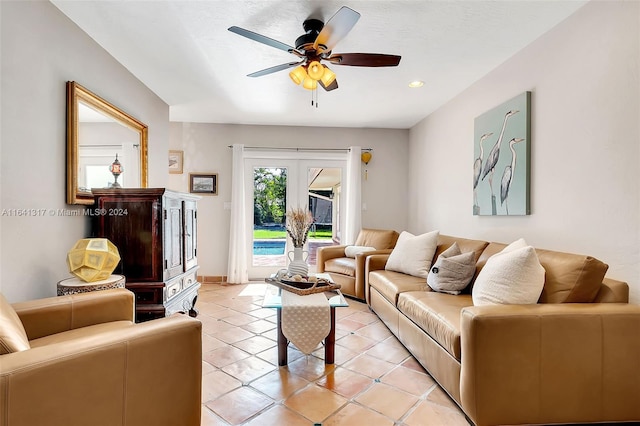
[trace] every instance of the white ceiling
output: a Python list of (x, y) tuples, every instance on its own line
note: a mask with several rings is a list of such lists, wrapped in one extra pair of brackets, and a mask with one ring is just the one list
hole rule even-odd
[[(387, 128), (409, 128), (452, 98), (585, 4), (582, 0), (419, 1), (415, 0), (381, 1), (266, 0), (168, 1), (104, 1), (50, 0), (65, 14), (169, 105), (171, 121), (276, 125)], [(340, 88), (331, 92), (318, 91), (319, 108), (311, 107), (311, 92), (293, 84), (286, 70), (254, 79), (245, 76), (252, 72), (296, 60), (295, 56), (229, 32), (226, 28), (235, 25), (291, 45), (303, 33), (302, 22), (310, 16), (323, 18), (325, 22), (344, 4), (359, 12), (362, 16), (351, 32), (334, 48), (333, 53), (382, 53), (402, 55), (399, 67), (371, 68), (328, 65), (337, 75)], [(416, 78), (426, 83), (421, 89), (410, 89), (407, 84)]]

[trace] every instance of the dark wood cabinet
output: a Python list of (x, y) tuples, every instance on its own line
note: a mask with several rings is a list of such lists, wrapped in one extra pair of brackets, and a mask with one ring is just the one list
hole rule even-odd
[(197, 316), (195, 305), (200, 284), (197, 280), (197, 201), (200, 197), (159, 188), (128, 189), (92, 189), (96, 203), (93, 212), (92, 234), (96, 237), (109, 238), (120, 251), (121, 261), (115, 273), (126, 276), (126, 287), (136, 294), (136, 322), (172, 315), (175, 311)]

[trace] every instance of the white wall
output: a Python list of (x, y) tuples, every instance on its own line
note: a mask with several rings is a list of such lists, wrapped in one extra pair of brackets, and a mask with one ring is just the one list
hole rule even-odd
[(409, 130), (330, 128), (230, 125), (186, 123), (171, 123), (170, 149), (184, 150), (184, 173), (169, 175), (169, 188), (189, 192), (189, 173), (200, 172), (218, 173), (219, 196), (206, 196), (198, 203), (199, 235), (198, 247), (199, 275), (227, 275), (227, 270), (230, 210), (224, 210), (224, 202), (230, 202), (231, 192), (231, 165), (232, 153), (228, 146), (234, 143), (242, 143), (248, 146), (346, 148), (350, 146), (359, 146), (373, 149), (373, 156), (368, 166), (368, 179), (362, 181), (362, 202), (366, 204), (367, 210), (363, 212), (363, 227), (390, 228), (400, 231), (407, 227), (407, 169), (409, 142)]
[[(167, 159), (169, 124), (169, 107), (49, 2), (43, 1), (14, 2), (2, 1), (0, 5), (1, 25), (1, 128), (0, 211), (6, 211), (0, 218), (0, 290), (11, 302), (55, 295), (57, 282), (70, 276), (66, 264), (66, 254), (76, 240), (89, 234), (89, 226), (86, 218), (56, 216), (57, 209), (75, 211), (81, 207), (65, 205), (66, 141), (65, 137), (66, 81), (75, 81), (119, 107), (149, 126), (149, 185), (160, 187), (167, 185)], [(44, 216), (8, 216), (12, 209), (44, 209)]]
[[(627, 281), (630, 285), (632, 303), (640, 303), (640, 86), (639, 70), (640, 50), (640, 2), (605, 2), (593, 1), (507, 61), (446, 105), (411, 129), (409, 173), (410, 191), (409, 227), (416, 232), (438, 229), (444, 233), (507, 243), (521, 236), (536, 247), (593, 255), (609, 264), (608, 276)], [(532, 91), (531, 215), (516, 217), (479, 217), (472, 214), (473, 118), (525, 91)]]

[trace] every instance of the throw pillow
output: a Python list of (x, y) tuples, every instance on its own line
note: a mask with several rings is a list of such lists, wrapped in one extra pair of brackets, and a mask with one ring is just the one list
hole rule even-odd
[(416, 236), (404, 230), (400, 235), (397, 242), (386, 263), (385, 269), (423, 278), (427, 277), (431, 266), (432, 260), (436, 250), (439, 231), (434, 231)]
[(29, 341), (22, 323), (14, 309), (7, 301), (4, 296), (0, 293), (0, 355), (10, 353), (22, 351), (26, 350), (30, 348)]
[(544, 287), (545, 277), (545, 271), (538, 259), (535, 249), (521, 239), (514, 242), (489, 258), (476, 279), (472, 292), (473, 305), (508, 304), (536, 304)]
[(345, 255), (346, 257), (355, 258), (357, 254), (359, 254), (373, 251), (377, 250), (373, 247), (363, 246), (346, 246), (345, 249)]
[(427, 283), (434, 291), (457, 295), (469, 284), (475, 272), (475, 252), (462, 253), (455, 241), (448, 249), (441, 253), (434, 264), (431, 268), (427, 278)]

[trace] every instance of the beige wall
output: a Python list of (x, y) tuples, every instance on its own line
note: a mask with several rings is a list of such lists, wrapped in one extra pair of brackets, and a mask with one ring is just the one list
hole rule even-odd
[[(640, 89), (639, 69), (640, 49), (640, 2), (596, 2), (590, 3), (469, 88), (456, 98), (411, 129), (409, 174), (410, 190), (409, 227), (417, 232), (437, 229), (448, 234), (506, 242), (523, 237), (533, 246), (592, 255), (610, 264), (608, 276), (630, 282), (632, 302), (640, 303)], [(472, 215), (473, 124), (475, 117), (525, 91), (532, 91), (531, 192), (532, 215), (516, 217), (480, 217)]]
[[(1, 1), (0, 6), (1, 70), (0, 213), (4, 208), (5, 215), (0, 217), (0, 290), (11, 302), (55, 295), (57, 282), (70, 276), (65, 261), (67, 252), (77, 239), (87, 236), (89, 231), (88, 220), (83, 217), (66, 217), (57, 215), (58, 210), (76, 211), (79, 207), (65, 205), (65, 113), (66, 107), (65, 82), (74, 80), (118, 106), (149, 126), (149, 185), (161, 187), (167, 184), (166, 158), (168, 146), (169, 107), (49, 2), (39, 1), (17, 2)], [(45, 216), (10, 216), (12, 209), (43, 209)]]
[(199, 203), (199, 227), (198, 258), (200, 266), (199, 274), (218, 276), (227, 274), (230, 210), (224, 210), (224, 202), (231, 202), (231, 165), (232, 153), (228, 146), (234, 143), (241, 143), (250, 146), (344, 148), (355, 146), (373, 149), (373, 156), (368, 166), (368, 179), (362, 181), (362, 201), (367, 208), (362, 214), (364, 227), (406, 229), (407, 221), (407, 176), (406, 165), (408, 161), (409, 130), (329, 128), (233, 125), (181, 123), (171, 123), (170, 149), (183, 150), (185, 161), (183, 175), (171, 174), (169, 180), (169, 188), (180, 191), (189, 191), (188, 173), (199, 172), (219, 173), (219, 196), (205, 196)]

